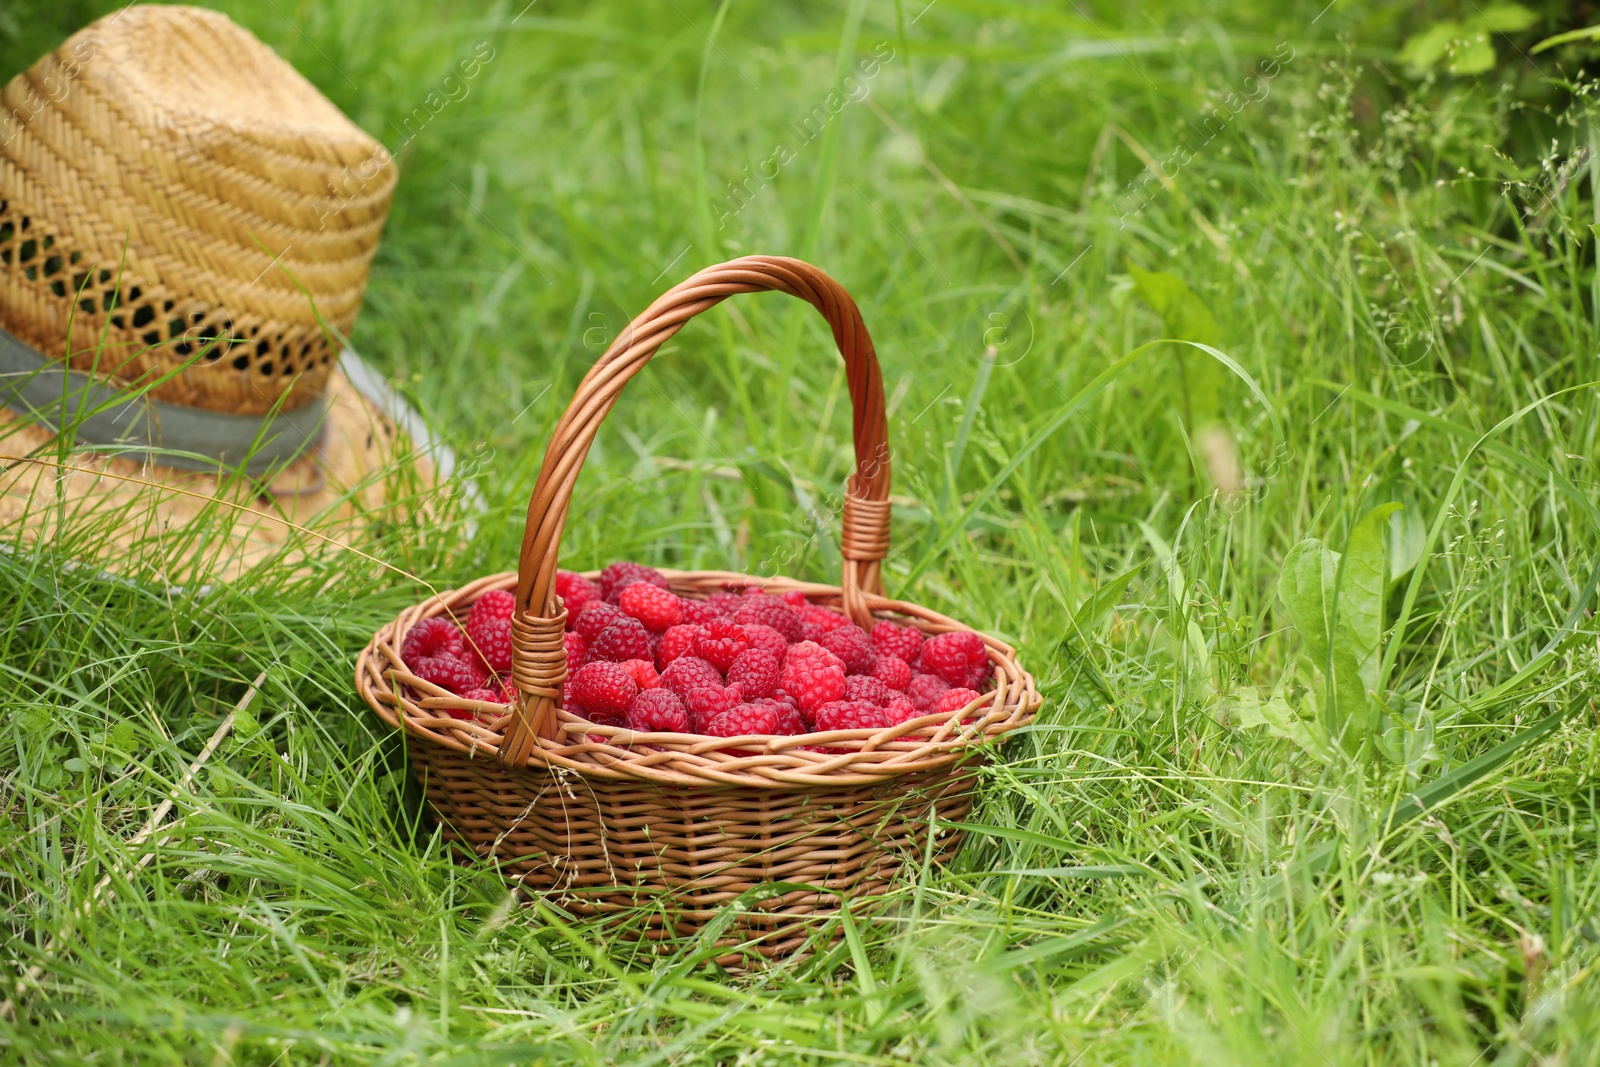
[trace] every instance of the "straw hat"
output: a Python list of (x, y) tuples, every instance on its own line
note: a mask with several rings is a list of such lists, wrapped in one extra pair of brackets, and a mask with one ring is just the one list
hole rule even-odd
[[(394, 424), (407, 413), (341, 345), (356, 318), (397, 176), (389, 154), (263, 43), (221, 14), (182, 6), (133, 6), (91, 24), (9, 83), (0, 95), (0, 463), (0, 524), (22, 523), (34, 537), (51, 517), (106, 508), (145, 524), (124, 534), (127, 543), (218, 510), (214, 497), (229, 501), (238, 566), (258, 559), (291, 533), (288, 524), (391, 504), (397, 455), (411, 477), (431, 485), (437, 473), (413, 437)], [(56, 438), (71, 431), (71, 455)]]

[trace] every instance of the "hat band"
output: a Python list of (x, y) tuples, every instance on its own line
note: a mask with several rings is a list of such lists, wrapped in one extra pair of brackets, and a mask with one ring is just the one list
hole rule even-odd
[(140, 394), (115, 403), (126, 391), (113, 384), (71, 369), (0, 329), (0, 406), (37, 419), (58, 434), (62, 426), (71, 425), (77, 442), (122, 456), (186, 470), (208, 471), (242, 465), (253, 476), (292, 460), (317, 441), (323, 432), (326, 413), (321, 396), (293, 411), (263, 417), (226, 413), (174, 404)]

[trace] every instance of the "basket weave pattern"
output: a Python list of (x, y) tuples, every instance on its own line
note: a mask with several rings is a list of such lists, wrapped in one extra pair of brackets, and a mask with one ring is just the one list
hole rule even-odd
[[(221, 15), (190, 9), (138, 6), (93, 23), (4, 87), (0, 100), (8, 125), (0, 142), (0, 315), (19, 339), (76, 367), (131, 381), (168, 374), (202, 354), (196, 365), (150, 392), (173, 403), (251, 414), (298, 407), (322, 393), (336, 354), (316, 316), (347, 334), (356, 318), (396, 177), (389, 155), (265, 45)], [(96, 358), (101, 334), (107, 337), (106, 353)]]
[[(825, 316), (845, 361), (853, 404), (857, 466), (846, 495), (841, 586), (723, 572), (664, 572), (674, 593), (696, 599), (730, 588), (760, 587), (773, 594), (795, 591), (866, 626), (883, 617), (933, 633), (970, 629), (952, 618), (881, 595), (880, 565), (888, 547), (889, 458), (881, 376), (869, 337), (852, 300), (833, 280), (807, 263), (776, 257), (748, 257), (702, 271), (665, 294), (634, 322), (589, 372), (554, 433), (533, 494), (519, 572), (488, 577), (416, 605), (378, 632), (356, 661), (356, 687), (378, 714), (407, 735), (414, 769), (448, 834), (478, 855), (498, 861), (509, 876), (531, 888), (558, 891), (570, 908), (585, 914), (615, 914), (654, 902), (648, 937), (684, 936), (699, 931), (736, 895), (776, 882), (791, 883), (738, 916), (723, 939), (730, 944), (750, 939), (763, 957), (784, 956), (806, 940), (809, 920), (835, 912), (843, 897), (871, 896), (885, 888), (908, 862), (945, 859), (959, 838), (952, 833), (929, 839), (933, 818), (959, 821), (969, 812), (977, 769), (1000, 736), (1032, 720), (1041, 698), (1008, 644), (980, 634), (995, 670), (993, 688), (965, 709), (919, 717), (892, 727), (777, 737), (728, 738), (632, 731), (595, 725), (558, 706), (566, 668), (560, 639), (565, 613), (555, 595), (556, 552), (574, 481), (598, 427), (627, 380), (691, 317), (736, 293), (775, 290), (806, 299)], [(525, 699), (514, 708), (464, 700), (411, 674), (398, 654), (406, 633), (421, 620), (442, 614), (461, 619), (488, 589), (515, 589), (513, 674)], [(477, 711), (478, 722), (453, 718), (451, 709)]]

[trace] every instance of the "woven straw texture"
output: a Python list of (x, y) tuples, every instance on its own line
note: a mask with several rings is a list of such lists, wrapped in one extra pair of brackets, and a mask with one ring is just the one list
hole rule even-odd
[(357, 314), (396, 178), (390, 155), (264, 44), (221, 14), (193, 8), (137, 5), (93, 23), (9, 83), (0, 95), (0, 316), (12, 333), (49, 356), (132, 383), (180, 372), (151, 391), (160, 399), (191, 406), (251, 414), (298, 407), (323, 392), (338, 355), (315, 316), (347, 335)]
[[(690, 317), (737, 293), (777, 290), (810, 302), (828, 321), (845, 364), (854, 410), (856, 469), (847, 488), (842, 537), (844, 569), (839, 587), (724, 572), (664, 572), (674, 592), (698, 599), (729, 588), (761, 587), (774, 594), (795, 590), (870, 627), (875, 618), (891, 618), (931, 633), (970, 629), (936, 612), (881, 595), (880, 564), (888, 549), (890, 461), (880, 369), (856, 305), (838, 284), (811, 265), (779, 257), (748, 257), (699, 272), (652, 303), (589, 371), (553, 435), (532, 497), (519, 572), (487, 577), (414, 606), (377, 633), (356, 662), (356, 688), (381, 717), (407, 734), (413, 768), (446, 832), (477, 856), (493, 859), (520, 885), (556, 893), (580, 914), (621, 915), (645, 907), (647, 937), (668, 938), (698, 934), (735, 897), (779, 882), (787, 884), (735, 916), (718, 940), (772, 958), (791, 953), (846, 899), (870, 898), (888, 886), (907, 863), (944, 859), (959, 839), (951, 833), (929, 838), (934, 819), (959, 821), (970, 809), (976, 770), (1002, 735), (1031, 721), (1041, 698), (1007, 644), (980, 634), (996, 671), (993, 689), (965, 709), (913, 719), (888, 729), (737, 738), (651, 733), (595, 725), (558, 706), (566, 669), (560, 639), (565, 613), (553, 591), (559, 541), (574, 482), (600, 423), (629, 379)], [(524, 699), (516, 708), (463, 700), (410, 674), (398, 652), (408, 630), (424, 618), (446, 614), (460, 621), (489, 588), (516, 591), (513, 673)], [(477, 712), (475, 721), (453, 718), (451, 709)]]

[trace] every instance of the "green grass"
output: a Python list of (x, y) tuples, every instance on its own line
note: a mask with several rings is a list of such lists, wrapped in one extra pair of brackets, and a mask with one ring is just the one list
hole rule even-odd
[[(399, 153), (402, 180), (353, 343), (392, 375), (459, 447), (489, 501), (471, 536), (461, 514), (374, 531), (366, 552), (441, 587), (511, 566), (545, 436), (609, 327), (698, 266), (751, 251), (812, 258), (854, 291), (878, 344), (890, 400), (897, 505), (889, 589), (1013, 640), (1047, 698), (1039, 721), (986, 776), (976, 832), (950, 869), (925, 872), (850, 944), (744, 979), (679, 958), (644, 962), (602, 930), (507, 905), (494, 874), (453, 864), (407, 780), (396, 739), (353, 695), (350, 662), (369, 634), (424, 589), (377, 565), (326, 556), (194, 596), (103, 580), (69, 562), (94, 527), (0, 555), (0, 879), (7, 972), (43, 965), (0, 1030), (0, 1058), (37, 1063), (1042, 1063), (1575, 1064), (1600, 1062), (1600, 718), (1595, 711), (1600, 309), (1594, 239), (1597, 129), (1578, 51), (1522, 55), (1560, 20), (1498, 44), (1501, 66), (1481, 77), (1410, 77), (1394, 59), (1404, 37), (1440, 14), (1348, 3), (1040, 6), (986, 0), (826, 5), (587, 4), (477, 5), (451, 16), (417, 0), (224, 5), (392, 147), (405, 118), (483, 40), (495, 56)], [(626, 557), (677, 565), (836, 575), (835, 516), (810, 509), (849, 472), (848, 396), (820, 319), (784, 297), (740, 298), (689, 326), (628, 391), (588, 459), (562, 549), (570, 566)], [(1419, 568), (1387, 594), (1389, 735), (1347, 751), (1241, 724), (1241, 702), (1281, 691), (1307, 732), (1331, 689), (1275, 593), (1284, 557), (1306, 536), (1341, 550), (1360, 516), (1389, 500), (1436, 534)], [(260, 671), (265, 693), (185, 794), (150, 866), (126, 844)], [(20, 69), (100, 6), (27, 4), (0, 19), (0, 74)], [(797, 130), (851, 65), (882, 47), (893, 55), (813, 141)], [(1154, 345), (1093, 396), (1079, 395), (1115, 359), (1172, 334), (1211, 343), (1237, 361), (1265, 398), (1194, 350)], [(782, 145), (794, 156), (732, 213), (727, 189)], [(1236, 441), (1241, 492), (1196, 442), (1207, 421)], [(1227, 92), (1257, 94), (1209, 143), (1195, 131)], [(1073, 624), (1097, 588), (1132, 569), (1101, 626)], [(1165, 188), (1144, 174), (1187, 140), (1194, 154)], [(43, 953), (108, 872), (115, 892)], [(1248, 77), (1284, 41), (1294, 52), (1268, 83)], [(1151, 284), (1176, 294), (1158, 316)]]

